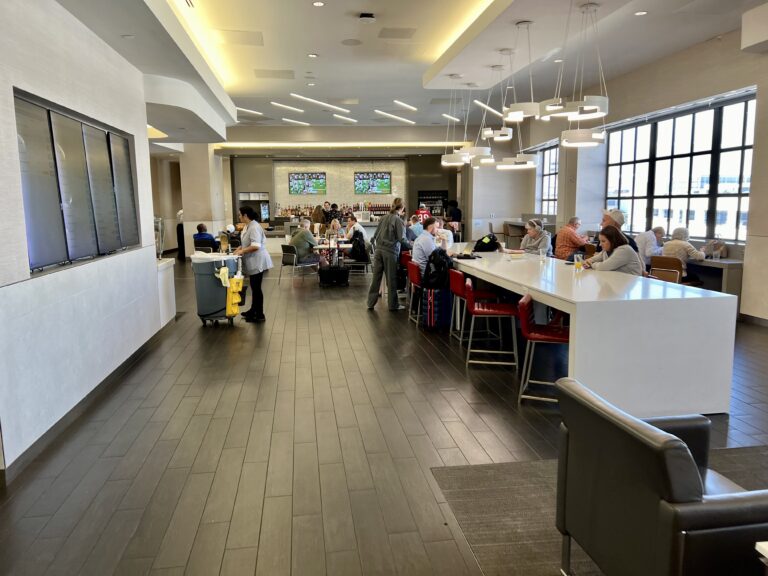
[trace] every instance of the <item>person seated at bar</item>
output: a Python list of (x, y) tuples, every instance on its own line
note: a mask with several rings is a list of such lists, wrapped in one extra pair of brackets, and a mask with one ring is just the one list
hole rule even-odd
[(658, 255), (662, 255), (663, 238), (665, 231), (664, 227), (657, 226), (636, 236), (635, 240), (638, 247), (638, 253), (643, 261), (647, 269), (649, 269), (651, 256)]
[[(615, 208), (613, 209), (604, 209), (601, 224), (600, 223), (601, 229), (610, 226), (617, 228), (620, 232), (625, 222), (625, 218), (624, 213), (620, 210)], [(634, 239), (622, 233), (630, 246), (635, 252), (638, 252), (638, 248)], [(597, 246), (596, 251), (599, 252), (602, 250), (599, 240), (599, 234), (596, 240)]]
[(575, 253), (582, 250), (590, 239), (585, 235), (577, 234), (582, 222), (579, 217), (572, 217), (565, 226), (560, 229), (557, 234), (556, 243), (554, 254), (556, 258), (564, 260), (568, 259)]
[(317, 205), (314, 209), (311, 216), (311, 224), (313, 225), (318, 224), (320, 229), (320, 233), (325, 233), (325, 228), (326, 218), (324, 209), (321, 205)]
[(322, 256), (314, 252), (314, 247), (318, 245), (317, 241), (310, 231), (311, 222), (307, 219), (302, 219), (298, 228), (291, 238), (290, 245), (296, 248), (298, 263), (304, 264), (309, 263), (317, 263), (322, 267), (328, 266), (327, 260)]
[(334, 220), (341, 221), (342, 217), (343, 217), (341, 213), (338, 208), (338, 206), (336, 203), (332, 203), (330, 209), (326, 215), (326, 224), (330, 224)]
[(208, 241), (212, 243), (212, 247), (213, 251), (219, 251), (219, 243), (214, 237), (214, 236), (207, 232), (207, 226), (203, 223), (197, 224), (197, 232), (193, 236), (193, 241)]
[(520, 249), (527, 253), (539, 255), (541, 250), (545, 250), (547, 256), (552, 256), (551, 237), (549, 232), (544, 229), (541, 220), (537, 219), (531, 219), (525, 224), (526, 233), (521, 242)]
[(354, 215), (349, 215), (347, 218), (347, 225), (345, 235), (346, 240), (352, 240), (353, 236), (356, 231), (361, 233), (364, 241), (367, 243), (369, 242), (369, 238), (364, 226), (362, 226)]
[(411, 252), (412, 260), (419, 266), (422, 276), (425, 272), (430, 255), (438, 247), (436, 242), (440, 242), (440, 247), (447, 251), (447, 242), (445, 236), (438, 238), (439, 230), (437, 226), (437, 220), (433, 217), (429, 217), (423, 221), (424, 230), (414, 243)]
[(406, 236), (408, 240), (412, 242), (416, 240), (420, 236), (424, 229), (422, 224), (417, 216), (414, 215), (410, 217), (408, 225), (406, 229)]
[(584, 261), (584, 267), (600, 271), (613, 271), (642, 276), (644, 271), (644, 267), (638, 254), (629, 245), (626, 237), (614, 226), (606, 226), (599, 233), (599, 240), (602, 250), (590, 258)]
[(439, 217), (435, 217), (437, 230), (436, 235), (441, 238), (444, 238), (446, 242), (447, 248), (451, 248), (454, 244), (454, 240), (453, 231), (447, 228), (443, 219)]
[(698, 250), (688, 242), (690, 236), (687, 228), (679, 227), (674, 229), (671, 236), (671, 240), (665, 243), (662, 250), (662, 255), (665, 256), (675, 257), (681, 260), (683, 269), (683, 281), (695, 281), (699, 280), (697, 275), (688, 272), (686, 264), (688, 260), (700, 261), (704, 260), (706, 256), (704, 252)]

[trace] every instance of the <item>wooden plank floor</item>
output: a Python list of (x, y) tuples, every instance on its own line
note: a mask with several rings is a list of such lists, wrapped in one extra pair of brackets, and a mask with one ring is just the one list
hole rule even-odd
[[(177, 267), (178, 319), (165, 328), (119, 383), (82, 416), (12, 484), (0, 502), (0, 574), (245, 574), (272, 575), (480, 574), (470, 550), (429, 471), (431, 467), (556, 457), (557, 409), (548, 405), (516, 407), (517, 380), (508, 370), (481, 366), (466, 372), (460, 347), (445, 337), (422, 333), (401, 314), (365, 309), (366, 278), (356, 278), (349, 289), (321, 290), (312, 278), (277, 284), (275, 272), (265, 282), (267, 323), (202, 328), (195, 312), (194, 281), (188, 266)], [(763, 376), (768, 368), (768, 329), (738, 326), (732, 415), (714, 417), (714, 445), (733, 446), (768, 443), (768, 387)]]

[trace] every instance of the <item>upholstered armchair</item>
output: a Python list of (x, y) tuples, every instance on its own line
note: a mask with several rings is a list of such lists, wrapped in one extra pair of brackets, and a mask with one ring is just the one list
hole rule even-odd
[(570, 575), (570, 549), (572, 537), (607, 576), (760, 575), (764, 568), (754, 547), (756, 542), (768, 540), (768, 490), (748, 491), (707, 467), (710, 420), (698, 415), (639, 420), (620, 410), (572, 379), (561, 379), (556, 383), (563, 420), (560, 428), (556, 526), (563, 536), (562, 575)]

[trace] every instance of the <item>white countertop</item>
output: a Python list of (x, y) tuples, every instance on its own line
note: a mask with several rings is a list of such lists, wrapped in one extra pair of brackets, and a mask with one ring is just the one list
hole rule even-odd
[(472, 260), (454, 260), (463, 272), (479, 276), (489, 275), (508, 282), (520, 288), (515, 292), (522, 293), (532, 290), (548, 294), (562, 300), (574, 303), (637, 300), (703, 299), (711, 298), (734, 298), (734, 296), (693, 287), (650, 279), (623, 273), (587, 270), (577, 273), (572, 265), (566, 265), (564, 261), (547, 257), (543, 262), (535, 255), (526, 255), (520, 259), (511, 259), (506, 255), (499, 253), (479, 253), (480, 258)]
[(157, 267), (158, 271), (174, 267), (175, 265), (175, 258), (163, 258), (157, 260)]

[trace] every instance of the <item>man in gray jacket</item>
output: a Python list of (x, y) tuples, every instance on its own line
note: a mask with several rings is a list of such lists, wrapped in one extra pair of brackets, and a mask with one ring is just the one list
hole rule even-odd
[(402, 217), (404, 206), (402, 198), (395, 198), (390, 213), (381, 219), (375, 232), (373, 238), (375, 249), (373, 260), (373, 276), (367, 300), (367, 306), (369, 310), (373, 309), (379, 297), (382, 277), (386, 278), (389, 310), (394, 311), (405, 309), (404, 306), (399, 305), (397, 293), (397, 272), (399, 256), (401, 246), (410, 247), (406, 238), (405, 226)]

